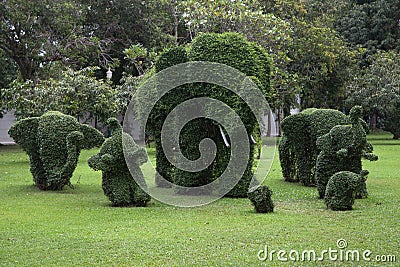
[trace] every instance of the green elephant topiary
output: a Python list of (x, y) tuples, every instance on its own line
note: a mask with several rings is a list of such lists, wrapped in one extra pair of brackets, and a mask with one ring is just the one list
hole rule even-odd
[(74, 117), (55, 111), (50, 111), (39, 117), (32, 117), (18, 121), (9, 129), (9, 134), (17, 144), (19, 144), (28, 155), (30, 160), (30, 170), (32, 174), (35, 185), (42, 190), (60, 190), (66, 185), (70, 185), (70, 179), (77, 165), (78, 159), (81, 149), (88, 149), (101, 146), (104, 140), (103, 134), (91, 126), (80, 124)]
[[(161, 139), (161, 132), (165, 119), (175, 107), (188, 100), (203, 97), (215, 99), (224, 103), (234, 110), (238, 114), (244, 125), (249, 137), (259, 128), (256, 116), (242, 98), (222, 86), (210, 83), (183, 84), (163, 95), (152, 110), (146, 123), (146, 131), (153, 135), (156, 143), (156, 170), (160, 174), (156, 176), (156, 185), (160, 187), (167, 187), (171, 183), (163, 183), (160, 175), (168, 181), (181, 187), (173, 187), (176, 194), (192, 194), (195, 190), (191, 189), (211, 183), (222, 175), (227, 168), (230, 158), (232, 144), (227, 145), (220, 133), (223, 125), (215, 121), (205, 118), (197, 118), (187, 123), (180, 134), (179, 145), (182, 154), (192, 162), (199, 158), (199, 143), (205, 138), (213, 140), (217, 148), (215, 159), (209, 166), (197, 172), (176, 168), (168, 161), (163, 151)], [(266, 51), (260, 46), (249, 41), (241, 34), (229, 32), (221, 34), (213, 33), (205, 33), (198, 36), (188, 46), (169, 49), (160, 54), (155, 64), (155, 72), (158, 73), (179, 63), (205, 61), (223, 64), (236, 69), (243, 73), (257, 85), (265, 98), (271, 100), (274, 96), (274, 91), (270, 84), (271, 74), (271, 61)], [(249, 146), (250, 150), (246, 168), (238, 183), (225, 195), (229, 197), (246, 197), (253, 175), (255, 143), (250, 142)], [(147, 89), (143, 91), (139, 87), (136, 97), (136, 112), (140, 114), (141, 101), (143, 103), (149, 93)], [(207, 114), (212, 113), (212, 108), (205, 106), (201, 106), (192, 109)], [(257, 103), (259, 99), (252, 99), (252, 103)], [(157, 87), (155, 87), (154, 95), (157, 93)], [(232, 81), (238, 77), (232, 77)]]
[[(349, 171), (355, 173), (360, 174), (362, 170), (362, 157), (371, 161), (375, 161), (379, 158), (372, 153), (374, 147), (367, 140), (366, 135), (361, 118), (362, 114), (362, 106), (356, 106), (351, 109), (349, 116), (352, 124), (344, 125), (339, 125), (334, 127), (326, 134), (318, 138), (317, 145), (321, 151), (317, 158), (315, 176), (320, 199), (325, 196), (325, 189), (330, 178), (334, 174), (341, 171)], [(359, 191), (356, 192), (356, 198), (367, 197), (367, 193), (366, 182)]]
[(325, 203), (327, 207), (332, 210), (338, 211), (343, 210), (351, 210), (355, 200), (356, 192), (360, 191), (364, 186), (366, 179), (367, 179), (368, 171), (364, 170), (359, 174), (347, 171), (338, 172), (332, 176), (329, 180), (326, 188), (325, 197)]
[[(319, 137), (329, 132), (335, 125), (347, 125), (351, 123), (350, 118), (341, 112), (333, 109), (313, 109), (307, 109), (297, 114), (290, 115), (282, 121), (281, 126), (283, 134), (279, 146), (280, 162), (285, 181), (295, 182), (300, 181), (303, 185), (310, 186), (315, 185), (315, 179), (314, 172), (317, 158), (320, 151), (316, 144)], [(367, 124), (360, 118), (360, 122), (366, 131), (368, 128)]]
[[(102, 171), (102, 186), (104, 194), (109, 198), (113, 206), (138, 206), (145, 207), (151, 198), (141, 187), (145, 186), (144, 178), (140, 168), (140, 165), (146, 162), (148, 158), (145, 149), (140, 147), (136, 144), (131, 136), (123, 132), (120, 123), (116, 118), (111, 118), (106, 121), (112, 132), (111, 137), (107, 138), (97, 155), (92, 156), (88, 161), (88, 165), (93, 169)], [(140, 183), (141, 188), (132, 176), (130, 170)], [(129, 169), (127, 165), (127, 160), (130, 164)]]
[(264, 185), (260, 186), (255, 189), (249, 191), (248, 196), (248, 197), (254, 206), (257, 213), (268, 213), (273, 212), (274, 206), (273, 202), (271, 198), (272, 194), (272, 191), (268, 186)]

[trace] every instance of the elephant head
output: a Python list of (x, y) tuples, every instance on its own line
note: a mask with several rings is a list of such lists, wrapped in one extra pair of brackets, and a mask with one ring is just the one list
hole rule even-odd
[(36, 186), (43, 190), (60, 190), (64, 186), (70, 183), (70, 179), (74, 170), (75, 170), (81, 149), (87, 149), (101, 146), (104, 140), (103, 135), (97, 130), (87, 125), (82, 125), (73, 117), (54, 111), (50, 111), (39, 117), (35, 117), (21, 120), (15, 123), (9, 130), (9, 134), (14, 140), (18, 144), (26, 151), (30, 158), (31, 171)]

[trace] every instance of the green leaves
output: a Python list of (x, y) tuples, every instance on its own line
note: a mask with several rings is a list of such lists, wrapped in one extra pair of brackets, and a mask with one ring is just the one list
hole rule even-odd
[(39, 116), (49, 110), (57, 110), (69, 115), (79, 118), (87, 117), (89, 114), (89, 119), (95, 116), (101, 121), (105, 122), (107, 118), (118, 113), (119, 109), (116, 90), (111, 87), (109, 83), (99, 80), (94, 77), (94, 73), (97, 68), (89, 68), (91, 67), (76, 71), (68, 69), (61, 72), (57, 79), (51, 78), (47, 80), (42, 80), (35, 84), (31, 81), (22, 82), (14, 81), (9, 88), (3, 90), (5, 102), (5, 108), (17, 110), (16, 115), (20, 118), (35, 116)]

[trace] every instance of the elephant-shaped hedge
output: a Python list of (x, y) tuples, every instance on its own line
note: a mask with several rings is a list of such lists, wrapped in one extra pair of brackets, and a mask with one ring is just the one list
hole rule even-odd
[[(338, 125), (334, 127), (326, 134), (318, 138), (317, 142), (317, 146), (321, 151), (317, 159), (315, 171), (315, 177), (320, 198), (324, 198), (325, 194), (325, 189), (331, 176), (340, 171), (349, 171), (358, 174), (360, 174), (362, 170), (362, 158), (374, 161), (378, 159), (377, 155), (372, 154), (373, 146), (367, 140), (366, 135), (361, 118), (362, 114), (362, 106), (356, 106), (351, 109), (349, 116), (351, 120), (351, 124), (345, 125)], [(367, 190), (365, 182), (358, 192), (356, 190), (356, 198), (367, 197)]]
[[(314, 172), (317, 158), (320, 151), (316, 144), (318, 138), (327, 133), (336, 125), (346, 125), (351, 123), (350, 118), (341, 112), (333, 109), (307, 109), (297, 114), (290, 115), (282, 121), (281, 126), (283, 134), (279, 146), (280, 163), (285, 181), (294, 182), (300, 182), (307, 186), (311, 186), (315, 184)], [(360, 121), (364, 129), (368, 129), (367, 124), (361, 118)]]
[[(98, 154), (93, 156), (89, 159), (88, 164), (93, 170), (102, 170), (102, 186), (104, 194), (109, 198), (113, 206), (146, 206), (151, 198), (142, 188), (147, 185), (144, 180), (143, 173), (141, 172), (140, 165), (146, 162), (148, 158), (145, 149), (140, 147), (136, 144), (131, 136), (123, 132), (119, 121), (115, 118), (111, 118), (106, 121), (112, 132), (111, 137), (107, 138), (100, 150)], [(131, 172), (135, 175), (136, 180), (132, 177)], [(127, 160), (130, 164), (128, 169)], [(136, 181), (141, 182), (139, 186)]]
[(55, 111), (49, 111), (41, 116), (23, 119), (13, 124), (8, 133), (18, 145), (19, 144), (28, 155), (30, 160), (30, 170), (32, 174), (35, 185), (42, 190), (60, 190), (66, 185), (71, 185), (70, 180), (75, 169), (81, 149), (88, 149), (101, 146), (104, 141), (104, 137), (102, 133), (90, 126), (79, 123), (74, 117)]
[(326, 188), (325, 199), (325, 203), (327, 207), (332, 210), (351, 210), (355, 200), (356, 192), (359, 192), (363, 187), (367, 178), (368, 171), (364, 170), (359, 174), (347, 171), (337, 172), (330, 178)]

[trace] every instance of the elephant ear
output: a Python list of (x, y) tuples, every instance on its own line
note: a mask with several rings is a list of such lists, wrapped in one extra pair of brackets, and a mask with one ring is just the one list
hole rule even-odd
[(84, 137), (81, 146), (82, 149), (90, 149), (96, 147), (100, 147), (103, 143), (105, 139), (103, 134), (95, 128), (85, 124), (80, 124), (80, 126), (79, 130), (83, 135)]
[(39, 117), (33, 117), (29, 118), (23, 119), (19, 121), (12, 125), (8, 133), (13, 140), (18, 144), (27, 152), (34, 151), (38, 151), (38, 143), (37, 139), (38, 133)]

